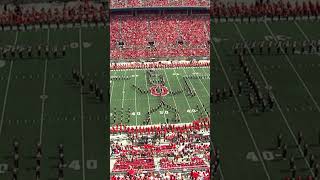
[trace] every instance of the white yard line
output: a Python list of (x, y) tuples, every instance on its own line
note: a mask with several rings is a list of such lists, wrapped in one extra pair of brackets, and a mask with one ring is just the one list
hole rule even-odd
[[(41, 145), (42, 141), (43, 129), (44, 113), (46, 99), (45, 95), (46, 97), (46, 90), (47, 74), (48, 58), (45, 59), (44, 76), (43, 84), (42, 95), (42, 99), (41, 97), (42, 101), (41, 109), (40, 126), (40, 133), (39, 137), (40, 136), (39, 142)], [(50, 30), (48, 27), (47, 34), (47, 45), (49, 45), (50, 35)]]
[[(206, 109), (201, 105), (203, 104), (199, 97), (197, 91), (196, 93), (196, 97), (197, 97), (200, 104), (199, 106), (201, 106), (204, 111)], [(188, 79), (188, 80), (190, 84), (194, 90), (195, 91), (196, 91), (190, 79)], [(185, 74), (186, 76), (187, 74), (185, 70), (184, 68), (183, 70)], [(207, 115), (208, 115), (208, 114), (207, 113)]]
[(165, 120), (165, 124), (168, 124), (167, 119), (165, 112), (164, 106), (162, 109), (163, 113), (163, 116)]
[[(85, 151), (84, 128), (84, 114), (83, 97), (83, 88), (81, 85), (80, 89), (81, 105), (81, 130), (82, 148), (82, 179), (84, 180), (86, 179), (85, 172)], [(79, 29), (79, 44), (80, 62), (80, 74), (82, 77), (83, 73), (83, 69), (82, 64), (83, 60), (82, 51), (82, 35), (81, 26)]]
[[(165, 122), (165, 124), (168, 124), (167, 119), (166, 121), (167, 117), (166, 116), (164, 106), (162, 109), (163, 115)], [(160, 97), (159, 96), (159, 98), (160, 98)]]
[[(13, 62), (15, 61), (11, 60), (10, 65), (10, 67), (8, 77), (6, 88), (4, 99), (2, 110), (1, 118), (0, 129), (0, 137), (1, 135), (3, 125), (5, 112), (6, 108), (7, 98), (10, 85), (11, 80), (11, 76), (13, 67)], [(14, 44), (15, 45), (17, 44), (18, 36), (18, 30), (16, 33)]]
[[(193, 120), (197, 120), (196, 119), (193, 112), (190, 110), (192, 109), (189, 103), (187, 98), (186, 97), (185, 93), (183, 92), (183, 94), (187, 103), (191, 113), (193, 117)], [(184, 90), (184, 89), (181, 84), (179, 80), (178, 75), (175, 75), (180, 86), (182, 90)], [(174, 68), (174, 73), (176, 73), (175, 69)]]
[[(162, 71), (164, 71), (168, 84), (170, 91), (172, 91), (172, 90), (169, 79), (168, 78), (167, 74), (165, 69)], [(175, 98), (173, 95), (172, 98), (174, 102), (174, 104), (178, 112), (178, 108), (176, 104)], [(180, 114), (178, 114), (180, 118), (181, 120)]]
[[(135, 101), (135, 99), (133, 98), (125, 98), (125, 101)], [(184, 97), (175, 97), (176, 101), (180, 101), (180, 99), (184, 99)], [(113, 101), (122, 101), (122, 98), (118, 99), (114, 99)], [(147, 100), (147, 98), (139, 98), (139, 100)], [(201, 97), (207, 97), (207, 95), (203, 96), (198, 96)]]
[[(220, 171), (221, 179), (222, 180), (226, 179), (224, 177), (224, 176), (221, 166), (222, 165), (219, 165), (218, 170)], [(201, 83), (208, 95), (208, 98), (210, 98), (210, 95), (208, 91), (206, 86), (204, 85), (200, 79), (198, 79)], [(214, 149), (215, 147), (215, 146), (212, 141), (211, 139), (211, 144)], [(202, 67), (202, 71), (205, 73), (206, 73), (204, 69)], [(210, 132), (210, 134), (213, 133), (215, 132)], [(195, 72), (196, 72), (194, 69), (192, 70)]]
[[(115, 81), (112, 81), (112, 84), (110, 96), (110, 104), (112, 107), (111, 101), (112, 103), (112, 98), (114, 85)], [(115, 75), (114, 73), (115, 76), (118, 71), (115, 71)], [(110, 72), (112, 72), (111, 70)]]
[[(318, 104), (314, 98), (314, 97), (311, 93), (309, 89), (300, 75), (297, 71), (295, 67), (288, 56), (284, 51), (282, 47), (280, 45), (280, 48), (282, 52), (285, 56), (288, 63), (293, 70), (304, 87), (311, 99), (315, 105), (318, 111), (320, 112), (320, 108)], [(265, 20), (264, 23), (266, 27), (275, 40), (277, 42), (278, 42), (277, 38), (275, 36), (270, 27), (266, 22)]]
[[(209, 98), (210, 96), (210, 95), (206, 87), (200, 79), (198, 79), (201, 83), (205, 90), (208, 96)], [(193, 72), (195, 72), (196, 74), (196, 72), (193, 68)], [(202, 70), (204, 72), (205, 72), (203, 68)], [(198, 96), (198, 95), (197, 94), (197, 96)]]
[[(121, 106), (123, 109), (124, 105), (124, 100), (125, 92), (125, 88), (126, 80), (124, 80), (122, 91), (122, 102)], [(127, 71), (126, 70), (124, 76), (126, 76)]]
[[(148, 105), (149, 111), (149, 113), (151, 108), (150, 105), (149, 94), (147, 94)], [(146, 72), (144, 77), (145, 79), (145, 85), (148, 90), (147, 83), (147, 78), (146, 77), (147, 75)], [(152, 125), (152, 120), (151, 115), (150, 113), (150, 119)]]
[[(273, 94), (273, 99), (275, 100), (275, 104), (276, 104), (279, 111), (289, 131), (293, 138), (293, 139), (298, 147), (301, 154), (303, 155), (303, 152), (301, 148), (298, 144), (298, 142), (295, 135), (294, 134), (292, 129), (285, 115), (284, 114), (282, 109), (275, 96)], [(252, 59), (260, 74), (263, 80), (267, 87), (271, 86), (270, 85), (267, 80), (262, 71), (256, 60), (255, 55), (254, 57), (246, 43), (245, 46), (249, 51), (248, 51)], [(234, 25), (238, 32), (243, 42), (245, 42), (245, 39), (243, 35), (237, 25), (237, 24), (234, 23)], [(312, 175), (314, 175), (312, 170), (306, 158), (304, 158), (305, 161)]]
[(306, 40), (310, 41), (309, 37), (307, 36), (305, 32), (304, 32), (299, 24), (295, 21), (294, 22), (294, 23), (299, 30), (305, 38)]
[[(310, 39), (303, 30), (299, 24), (295, 21), (294, 22), (296, 26), (305, 38), (306, 40), (310, 41)], [(315, 50), (317, 48), (312, 44), (312, 46)], [(315, 53), (319, 56), (320, 56), (320, 53)]]
[[(136, 125), (137, 127), (137, 106), (136, 93), (136, 89), (135, 91), (135, 99), (134, 97), (135, 103), (135, 113)], [(136, 78), (137, 80), (136, 70), (135, 72), (135, 87), (136, 85)]]
[(249, 126), (246, 118), (242, 109), (239, 101), (237, 97), (234, 89), (230, 80), (222, 63), (222, 61), (214, 44), (212, 44), (212, 46), (217, 57), (217, 59), (220, 65), (228, 83), (231, 88), (232, 92), (238, 107), (244, 123), (247, 129), (252, 141), (259, 158), (259, 159), (264, 170), (268, 180), (271, 180), (271, 178), (264, 162), (264, 160), (261, 155), (261, 152), (257, 145), (256, 140), (255, 140), (252, 132)]

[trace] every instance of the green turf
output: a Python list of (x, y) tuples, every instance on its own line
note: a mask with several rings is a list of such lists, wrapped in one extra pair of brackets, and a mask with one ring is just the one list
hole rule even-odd
[[(284, 141), (288, 146), (289, 157), (292, 156), (296, 157), (297, 174), (304, 177), (312, 174), (307, 162), (308, 158), (303, 158), (294, 138), (300, 130), (303, 132), (305, 142), (311, 145), (310, 151), (315, 155), (317, 160), (319, 160), (320, 154), (317, 131), (320, 127), (318, 103), (320, 102), (320, 85), (318, 81), (320, 70), (319, 54), (305, 55), (264, 55), (254, 55), (245, 55), (245, 60), (262, 90), (266, 85), (264, 77), (268, 84), (272, 86), (272, 91), (281, 108), (275, 106), (274, 111), (264, 113), (256, 114), (247, 111), (248, 107), (247, 97), (243, 96), (235, 98), (229, 98), (226, 102), (215, 104), (214, 111), (215, 122), (214, 125), (214, 143), (220, 149), (222, 161), (221, 170), (218, 176), (223, 176), (223, 179), (245, 179), (249, 180), (266, 179), (281, 179), (285, 176), (291, 176), (289, 168), (289, 161), (275, 157), (282, 152), (274, 148), (276, 145), (276, 135), (281, 132), (284, 137)], [(228, 78), (233, 87), (237, 90), (237, 80), (244, 80), (244, 76), (238, 65), (238, 58), (232, 54), (231, 48), (234, 43), (242, 41), (241, 36), (246, 40), (264, 40), (265, 36), (274, 35), (283, 35), (290, 38), (290, 40), (303, 41), (305, 38), (302, 33), (294, 22), (267, 22), (272, 32), (272, 34), (268, 29), (266, 24), (262, 23), (240, 24), (226, 23), (212, 24), (211, 38), (225, 39), (219, 42), (215, 42), (211, 52), (211, 57), (214, 68), (213, 73), (216, 78), (212, 79), (216, 88), (220, 88), (229, 87), (227, 79)], [(318, 22), (302, 22), (297, 22), (308, 38), (318, 40), (320, 37), (318, 30), (320, 26)], [(258, 159), (260, 154), (263, 160), (253, 161), (247, 158), (248, 152), (254, 152)], [(236, 100), (239, 100), (240, 108), (236, 101)], [(225, 74), (222, 68), (222, 66), (225, 70)], [(243, 111), (243, 117), (240, 111)]]
[[(128, 80), (113, 80), (110, 87), (111, 93), (110, 103), (111, 107), (110, 113), (114, 113), (114, 109), (115, 107), (118, 114), (115, 123), (121, 123), (120, 113), (121, 107), (127, 113), (129, 107), (132, 113), (129, 123), (126, 119), (127, 115), (124, 115), (123, 123), (130, 125), (142, 125), (149, 109), (158, 105), (160, 101), (160, 97), (152, 96), (150, 93), (146, 94), (142, 94), (131, 86), (135, 85), (146, 91), (151, 87), (146, 80), (146, 70), (126, 70), (124, 71), (111, 71), (111, 77), (116, 76), (126, 76), (133, 77)], [(173, 96), (169, 94), (164, 97), (164, 101), (172, 106), (177, 108), (181, 119), (181, 123), (187, 123), (198, 118), (200, 115), (200, 111), (192, 112), (192, 109), (196, 109), (197, 104), (199, 105), (204, 104), (209, 113), (209, 87), (210, 79), (188, 79), (187, 81), (191, 87), (195, 89), (197, 95), (193, 97), (188, 96), (185, 92)], [(169, 92), (184, 88), (183, 76), (190, 75), (209, 75), (209, 68), (178, 68), (176, 69), (156, 69), (157, 73), (163, 75), (166, 82), (165, 86), (169, 89)], [(166, 124), (166, 119), (169, 118), (169, 123), (173, 123), (174, 113), (169, 111), (167, 115), (165, 109), (161, 108), (151, 115), (151, 124)], [(112, 117), (110, 124), (114, 124)], [(201, 112), (205, 109), (201, 108)]]
[[(31, 157), (35, 155), (36, 144), (41, 138), (43, 149), (43, 158), (41, 162), (41, 179), (57, 179), (57, 172), (58, 158), (57, 145), (63, 142), (65, 149), (65, 159), (67, 163), (65, 170), (65, 179), (73, 180), (78, 179), (105, 179), (106, 170), (105, 151), (106, 147), (105, 134), (105, 128), (106, 108), (105, 104), (97, 103), (87, 94), (88, 88), (83, 88), (84, 93), (80, 95), (80, 87), (72, 83), (71, 71), (73, 67), (80, 71), (80, 66), (87, 80), (92, 79), (105, 89), (105, 83), (106, 65), (105, 61), (106, 43), (104, 38), (106, 29), (100, 28), (72, 28), (74, 29), (55, 30), (55, 29), (24, 32), (0, 32), (0, 45), (34, 45), (43, 44), (58, 45), (76, 43), (84, 44), (82, 48), (67, 46), (67, 53), (66, 57), (56, 59), (50, 58), (16, 59), (12, 61), (6, 61), (5, 66), (0, 68), (0, 113), (4, 115), (0, 117), (0, 152), (0, 166), (8, 165), (10, 170), (13, 164), (12, 157), (12, 142), (15, 137), (20, 143), (20, 158), (19, 179), (35, 179), (35, 160)], [(2, 169), (0, 173), (0, 179), (9, 179), (11, 173)], [(92, 160), (97, 160), (97, 168), (86, 163)], [(48, 95), (44, 101), (39, 97), (43, 94)], [(75, 166), (79, 162), (80, 167), (69, 166), (73, 161)], [(88, 48), (86, 42), (92, 45)]]

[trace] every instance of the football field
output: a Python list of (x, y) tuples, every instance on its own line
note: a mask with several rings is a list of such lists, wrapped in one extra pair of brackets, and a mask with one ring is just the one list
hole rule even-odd
[[(154, 108), (155, 110), (150, 115), (150, 120), (149, 125), (173, 123), (190, 123), (191, 121), (208, 115), (205, 111), (209, 112), (210, 73), (209, 68), (203, 67), (199, 68), (183, 68), (161, 69), (155, 69), (152, 73), (154, 74), (149, 78), (148, 69), (124, 70), (117, 70), (111, 71), (110, 78), (110, 101), (111, 107), (110, 111), (111, 115), (110, 124), (112, 125), (120, 123), (133, 126), (140, 125), (146, 125), (145, 120), (147, 117), (147, 112)], [(157, 81), (162, 77), (165, 82), (164, 86), (159, 86), (159, 89), (162, 89), (162, 94), (157, 93)], [(187, 85), (195, 94), (194, 96), (190, 96), (187, 90)], [(177, 115), (180, 119), (180, 122), (175, 121)], [(164, 105), (160, 105), (161, 99), (163, 99)], [(181, 92), (174, 95), (171, 93), (179, 91)], [(125, 79), (121, 79), (121, 77), (126, 77)], [(154, 81), (153, 85), (150, 81)]]
[[(320, 85), (319, 81), (320, 69), (320, 54), (313, 48), (310, 54), (307, 48), (305, 53), (301, 52), (300, 43), (306, 40), (320, 40), (319, 32), (320, 26), (319, 21), (296, 21), (237, 23), (212, 23), (211, 34), (214, 43), (211, 49), (211, 59), (214, 67), (212, 72), (216, 78), (211, 81), (216, 85), (214, 90), (232, 87), (234, 96), (214, 105), (214, 130), (215, 144), (221, 151), (221, 169), (217, 176), (220, 179), (279, 180), (292, 175), (289, 166), (289, 159), (293, 156), (298, 175), (304, 178), (309, 175), (314, 176), (313, 166), (309, 162), (312, 153), (315, 157), (315, 163), (319, 162), (320, 156), (319, 134), (320, 130), (320, 106)], [(265, 95), (270, 89), (275, 101), (274, 108), (265, 112), (256, 112), (249, 109), (248, 94), (251, 90), (239, 64), (239, 57), (233, 54), (233, 47), (236, 42), (261, 41), (263, 40), (276, 42), (283, 41), (296, 41), (298, 45), (295, 54), (284, 52), (284, 46), (278, 55), (275, 48), (272, 49), (270, 54), (266, 53), (266, 45), (264, 49), (264, 53), (260, 54), (258, 46), (255, 52), (245, 54), (244, 59), (252, 75), (257, 81), (261, 92)], [(283, 135), (283, 146), (287, 145), (288, 154), (285, 160), (282, 156), (283, 149), (276, 149), (277, 135)], [(237, 95), (238, 90), (237, 81), (243, 81), (244, 92), (241, 96)], [(302, 145), (298, 146), (298, 139), (297, 135), (300, 130), (303, 135)], [(308, 144), (308, 156), (303, 156), (305, 144)]]
[[(35, 179), (36, 156), (36, 144), (41, 141), (43, 154), (41, 161), (41, 179), (58, 179), (58, 145), (63, 143), (64, 147), (65, 166), (64, 170), (65, 180), (76, 180), (105, 179), (107, 166), (106, 157), (106, 149), (105, 130), (107, 126), (106, 121), (106, 105), (96, 100), (95, 96), (88, 92), (88, 83), (91, 79), (104, 90), (106, 86), (106, 39), (100, 37), (106, 37), (106, 28), (76, 27), (73, 28), (58, 29), (52, 28), (17, 32), (9, 31), (0, 32), (0, 47), (7, 48), (14, 46), (24, 47), (33, 46), (33, 54), (30, 59), (25, 51), (24, 58), (13, 57), (9, 54), (6, 58), (0, 57), (0, 180), (12, 179), (13, 157), (13, 141), (17, 140), (19, 144), (19, 162), (18, 179)], [(51, 54), (47, 58), (43, 53), (39, 58), (36, 51), (39, 44), (44, 45), (49, 44), (50, 49), (56, 46), (61, 49), (66, 44), (66, 56), (60, 56), (56, 58)], [(85, 77), (85, 86), (81, 87), (72, 77), (73, 68)]]

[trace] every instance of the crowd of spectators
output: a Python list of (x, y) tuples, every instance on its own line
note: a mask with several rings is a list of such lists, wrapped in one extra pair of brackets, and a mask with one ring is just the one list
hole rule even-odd
[(131, 69), (136, 69), (155, 68), (170, 68), (189, 67), (206, 67), (210, 66), (210, 61), (208, 60), (190, 61), (180, 60), (178, 61), (168, 61), (148, 62), (131, 62), (115, 63), (111, 63), (110, 65), (110, 69), (112, 70)]
[(210, 19), (209, 15), (156, 15), (142, 16), (144, 15), (136, 16), (119, 16), (115, 15), (110, 17), (110, 42), (111, 60), (122, 59), (156, 58), (167, 57), (208, 57), (210, 49)]
[(151, 7), (209, 7), (210, 5), (210, 0), (111, 0), (110, 7), (113, 8), (132, 8)]
[(159, 125), (139, 126), (127, 126), (124, 124), (116, 124), (110, 127), (110, 132), (111, 134), (124, 133), (129, 133), (130, 135), (141, 134), (147, 133), (162, 134), (166, 137), (167, 132), (179, 132), (181, 133), (192, 132), (195, 130), (199, 130), (203, 128), (207, 128), (208, 131), (210, 127), (210, 119), (211, 118), (208, 117), (204, 118), (199, 118), (198, 120), (194, 120), (191, 124), (185, 124), (181, 125), (177, 124), (163, 124)]
[(92, 1), (86, 1), (82, 2), (78, 1), (78, 2), (63, 3), (55, 4), (35, 4), (13, 5), (14, 4), (6, 5), (2, 5), (0, 9), (0, 26), (27, 25), (44, 24), (59, 23), (61, 24), (66, 23), (78, 23), (83, 21), (86, 22), (94, 22), (98, 23), (101, 22), (106, 23), (106, 8), (100, 3), (96, 3)]
[(236, 18), (247, 17), (287, 17), (310, 16), (318, 16), (320, 12), (320, 1), (299, 1), (279, 0), (277, 1), (265, 0), (263, 1), (257, 1), (253, 3), (246, 3), (244, 2), (240, 3), (236, 1), (234, 3), (222, 1), (215, 1), (211, 2), (210, 9), (212, 16), (217, 18), (222, 17)]
[(205, 169), (207, 170), (193, 170), (189, 172), (186, 173), (182, 172), (173, 172), (165, 171), (164, 173), (152, 172), (143, 172), (139, 171), (134, 175), (124, 175), (126, 174), (115, 175), (111, 176), (111, 180), (158, 180), (211, 180), (214, 178), (210, 179), (210, 169)]
[[(120, 124), (115, 125), (110, 128), (111, 137), (111, 159), (115, 160), (112, 171), (111, 179), (115, 180), (120, 179), (153, 180), (157, 179), (172, 180), (192, 179), (196, 180), (199, 179), (210, 180), (210, 136), (209, 132), (210, 124), (210, 117), (204, 117), (187, 124), (166, 124), (158, 125), (136, 126), (128, 126)], [(121, 138), (114, 138), (117, 136), (121, 136)]]

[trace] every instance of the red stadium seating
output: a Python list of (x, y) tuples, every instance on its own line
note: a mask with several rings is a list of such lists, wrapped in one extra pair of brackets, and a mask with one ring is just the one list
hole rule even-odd
[(127, 171), (131, 169), (139, 169), (149, 170), (154, 169), (155, 165), (154, 164), (154, 159), (152, 158), (137, 158), (139, 159), (134, 159), (130, 160), (126, 159), (118, 159), (114, 166), (113, 171), (114, 172), (116, 172), (121, 171), (119, 172)]
[[(125, 145), (120, 142), (115, 141), (111, 141), (111, 157), (116, 160), (112, 170), (113, 173), (120, 173), (129, 172), (129, 170), (154, 172), (156, 168), (155, 165), (158, 164), (161, 171), (185, 170), (190, 171), (196, 168), (199, 169), (209, 169), (210, 151), (209, 135), (194, 133), (195, 131), (208, 130), (210, 126), (210, 117), (197, 119), (189, 124), (176, 125), (172, 124), (163, 125), (135, 126), (115, 125), (110, 128), (110, 133), (116, 135), (127, 134), (129, 139), (140, 139), (140, 135), (147, 135), (156, 134), (162, 137), (168, 144), (151, 144), (145, 143), (137, 145), (127, 144)], [(155, 158), (158, 158), (158, 162), (155, 164)]]
[(22, 7), (20, 12), (14, 11), (13, 9), (9, 9), (6, 11), (0, 11), (0, 25), (29, 25), (49, 23), (60, 23), (81, 22), (81, 20), (92, 22), (101, 22), (106, 23), (106, 12), (102, 4), (96, 4), (92, 2), (83, 2), (85, 3), (80, 3), (76, 5), (67, 5), (62, 7), (48, 8), (23, 7)]
[(126, 179), (135, 180), (147, 180), (151, 179), (156, 180), (174, 180), (181, 179), (196, 180), (199, 178), (204, 178), (201, 180), (215, 180), (212, 178), (210, 179), (210, 170), (208, 169), (204, 171), (192, 171), (188, 173), (184, 173), (166, 172), (161, 174), (161, 175), (158, 173), (152, 173), (148, 172), (142, 173), (144, 172), (139, 172), (132, 176), (125, 174), (115, 175), (111, 176), (111, 180), (128, 180)]
[[(156, 15), (152, 16), (140, 16), (136, 17), (130, 16), (111, 16), (111, 60), (124, 59), (154, 58), (173, 57), (209, 57), (209, 46), (208, 42), (210, 33), (209, 16), (207, 15), (193, 15), (189, 16), (185, 15)], [(154, 48), (148, 48), (148, 41), (153, 41), (155, 46)], [(121, 41), (124, 42), (124, 47), (120, 48), (117, 43)], [(179, 39), (183, 41), (183, 45), (178, 43)]]
[(142, 7), (188, 7), (209, 7), (210, 5), (210, 0), (111, 0), (110, 7), (113, 8), (123, 8)]
[(297, 1), (294, 3), (287, 1), (280, 0), (278, 1), (270, 1), (269, 4), (266, 0), (264, 3), (236, 3), (238, 2), (232, 3), (227, 3), (224, 1), (213, 1), (210, 7), (211, 14), (215, 17), (246, 17), (250, 16), (255, 17), (262, 17), (266, 16), (270, 17), (275, 16), (285, 17), (290, 16), (318, 16), (320, 13), (320, 2), (318, 1), (314, 2), (310, 1), (306, 2), (306, 1), (301, 2)]
[(189, 162), (177, 162), (171, 161), (167, 158), (162, 158), (160, 161), (161, 168), (168, 170), (169, 169), (194, 169), (195, 167), (199, 168), (200, 167), (207, 167), (207, 166), (202, 158), (194, 157), (193, 157), (189, 159)]

